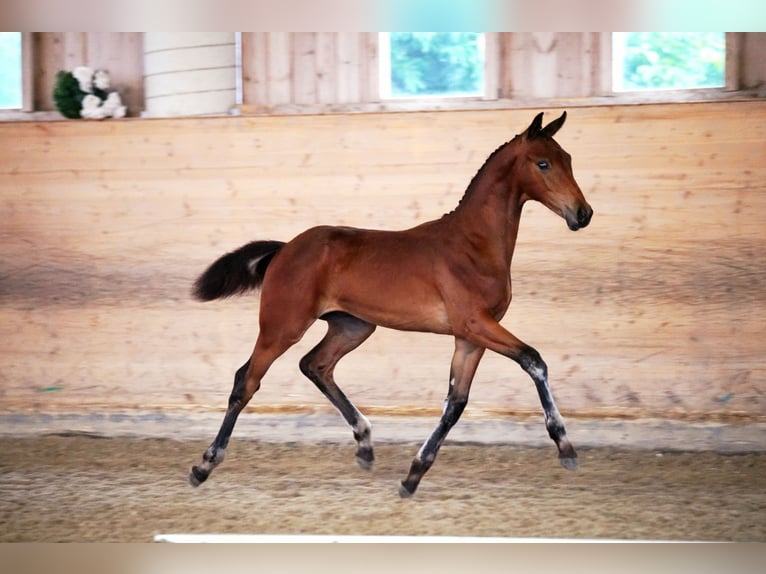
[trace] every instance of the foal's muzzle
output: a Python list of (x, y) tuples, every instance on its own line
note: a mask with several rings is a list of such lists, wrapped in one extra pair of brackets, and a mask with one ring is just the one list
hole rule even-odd
[(565, 219), (570, 230), (575, 231), (585, 227), (589, 224), (593, 214), (592, 208), (588, 204), (578, 207), (576, 211), (567, 211), (565, 215)]

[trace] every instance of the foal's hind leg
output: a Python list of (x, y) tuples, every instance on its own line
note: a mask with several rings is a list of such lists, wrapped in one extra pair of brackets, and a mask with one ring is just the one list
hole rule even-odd
[(259, 335), (252, 357), (236, 372), (233, 388), (229, 398), (227, 410), (217, 436), (205, 452), (201, 463), (192, 467), (189, 477), (190, 482), (193, 486), (197, 486), (206, 480), (214, 468), (223, 461), (226, 449), (238, 416), (260, 386), (261, 380), (270, 366), (293, 342), (273, 343), (266, 343), (265, 338)]
[(322, 341), (300, 360), (300, 369), (319, 389), (339, 411), (352, 428), (358, 446), (356, 457), (358, 464), (365, 469), (371, 468), (374, 458), (371, 437), (371, 426), (368, 420), (345, 395), (336, 384), (333, 377), (334, 368), (340, 358), (355, 349), (375, 331), (376, 326), (344, 313), (334, 312), (321, 317), (328, 322), (328, 331)]

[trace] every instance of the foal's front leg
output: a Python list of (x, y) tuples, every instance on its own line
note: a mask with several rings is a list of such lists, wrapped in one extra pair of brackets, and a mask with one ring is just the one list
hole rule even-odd
[(568, 470), (576, 470), (578, 466), (576, 451), (567, 437), (563, 419), (554, 401), (548, 381), (547, 366), (537, 351), (533, 347), (525, 346), (517, 361), (533, 380), (537, 390), (544, 412), (546, 428), (550, 437), (556, 445), (559, 452), (559, 460), (562, 466)]
[(568, 470), (574, 470), (578, 467), (576, 451), (568, 439), (563, 419), (556, 406), (548, 381), (548, 373), (547, 366), (537, 351), (517, 338), (491, 317), (479, 317), (471, 325), (471, 340), (516, 361), (527, 373), (532, 378), (539, 396), (544, 413), (546, 429), (557, 447), (561, 465)]
[(455, 348), (450, 371), (450, 387), (441, 418), (436, 428), (422, 446), (412, 462), (408, 475), (402, 482), (399, 489), (399, 493), (402, 498), (410, 497), (415, 491), (424, 475), (433, 464), (437, 454), (449, 431), (458, 421), (467, 403), (472, 380), (485, 349), (464, 340), (455, 338)]

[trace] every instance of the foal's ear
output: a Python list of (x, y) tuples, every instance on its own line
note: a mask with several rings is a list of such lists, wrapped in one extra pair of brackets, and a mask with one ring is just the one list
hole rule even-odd
[(563, 125), (565, 121), (567, 115), (565, 110), (558, 119), (551, 121), (546, 127), (541, 130), (541, 135), (552, 138), (559, 130)]
[(542, 128), (542, 124), (543, 112), (538, 113), (530, 125), (524, 133), (526, 139), (533, 139), (539, 136)]

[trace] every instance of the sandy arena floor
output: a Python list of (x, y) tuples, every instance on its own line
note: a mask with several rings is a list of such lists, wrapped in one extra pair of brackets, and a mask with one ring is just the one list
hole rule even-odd
[(603, 448), (580, 449), (581, 469), (572, 474), (559, 467), (554, 449), (446, 444), (414, 498), (401, 501), (396, 489), (418, 447), (414, 444), (379, 444), (376, 465), (369, 473), (356, 467), (353, 445), (287, 443), (279, 444), (233, 439), (225, 461), (205, 484), (195, 490), (185, 479), (190, 465), (197, 462), (209, 441), (178, 442), (166, 439), (96, 438), (84, 436), (0, 437), (0, 541), (150, 541), (159, 533), (361, 534), (382, 535), (448, 535), (577, 538), (766, 541), (766, 453), (750, 454), (679, 453)]

